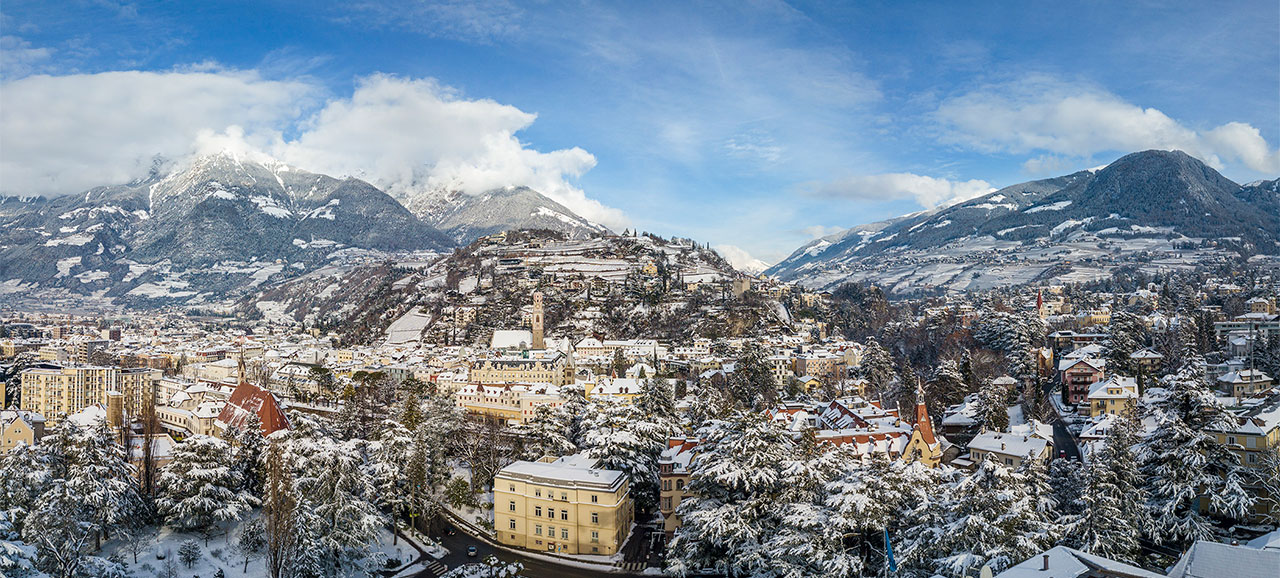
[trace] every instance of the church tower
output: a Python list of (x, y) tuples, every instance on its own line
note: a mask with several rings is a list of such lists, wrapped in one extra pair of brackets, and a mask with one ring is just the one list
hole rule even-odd
[(544, 321), (543, 294), (536, 291), (533, 296), (532, 329), (532, 349), (539, 350), (546, 348), (544, 334)]

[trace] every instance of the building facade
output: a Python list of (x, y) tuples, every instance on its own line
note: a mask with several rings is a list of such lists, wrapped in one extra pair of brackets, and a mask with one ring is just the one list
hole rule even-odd
[(558, 458), (547, 457), (536, 462), (518, 461), (503, 468), (494, 479), (494, 527), (497, 540), (504, 545), (533, 550), (567, 554), (614, 555), (625, 543), (634, 515), (628, 480), (622, 471), (599, 469), (596, 461), (582, 453)]

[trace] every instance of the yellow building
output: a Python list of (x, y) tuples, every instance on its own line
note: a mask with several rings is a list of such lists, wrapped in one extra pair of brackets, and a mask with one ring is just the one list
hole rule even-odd
[(564, 385), (571, 380), (571, 371), (567, 357), (561, 352), (542, 352), (532, 352), (527, 356), (510, 356), (478, 360), (472, 364), (468, 378), (470, 382), (481, 384), (535, 383), (549, 383), (557, 386)]
[(108, 392), (116, 389), (119, 385), (119, 370), (115, 368), (88, 366), (63, 366), (51, 364), (42, 364), (23, 371), (21, 379), (21, 409), (43, 414), (52, 426), (61, 416), (75, 413), (91, 405), (100, 404), (105, 406)]
[(536, 462), (518, 461), (501, 469), (494, 479), (494, 527), (497, 540), (505, 545), (532, 550), (571, 554), (610, 555), (617, 553), (625, 542), (634, 516), (628, 481), (623, 471), (597, 469), (597, 462), (582, 453), (559, 458), (546, 457)]
[(1018, 468), (1029, 455), (1037, 461), (1046, 462), (1052, 456), (1052, 445), (1050, 441), (1038, 436), (987, 431), (979, 434), (969, 444), (969, 455), (967, 459), (974, 464), (979, 464), (984, 459), (989, 457), (998, 463), (1010, 468)]
[[(1217, 440), (1239, 456), (1243, 465), (1252, 468), (1262, 467), (1265, 463), (1265, 453), (1270, 452), (1280, 452), (1280, 402), (1273, 398), (1267, 402), (1251, 408), (1237, 418), (1237, 426), (1229, 431), (1214, 431)], [(1259, 499), (1255, 504), (1255, 514), (1262, 516), (1268, 515), (1271, 501), (1266, 499)], [(1263, 489), (1246, 486), (1261, 498), (1268, 498)]]
[(1094, 417), (1106, 414), (1119, 415), (1136, 407), (1138, 395), (1136, 378), (1112, 376), (1105, 380), (1092, 384), (1087, 398), (1089, 403), (1090, 415)]
[(675, 513), (683, 499), (691, 495), (688, 489), (691, 465), (699, 440), (695, 438), (680, 438), (669, 438), (667, 449), (663, 451), (659, 458), (660, 495), (659, 510), (663, 520), (663, 530), (669, 540), (681, 525), (681, 520)]
[(34, 445), (43, 437), (45, 420), (40, 414), (26, 411), (12, 410), (0, 411), (0, 456), (19, 444), (24, 443), (29, 446)]
[(548, 384), (536, 385), (509, 384), (501, 385), (471, 384), (460, 387), (454, 395), (456, 406), (471, 414), (491, 417), (505, 421), (511, 424), (520, 424), (533, 417), (537, 408), (545, 405), (554, 408), (564, 403), (557, 388)]

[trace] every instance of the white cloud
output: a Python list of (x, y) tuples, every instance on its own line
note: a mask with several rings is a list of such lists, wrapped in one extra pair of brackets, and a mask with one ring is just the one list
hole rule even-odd
[(416, 80), (377, 75), (360, 80), (352, 96), (322, 101), (322, 89), (307, 82), (266, 80), (255, 72), (202, 67), (178, 72), (118, 72), (62, 76), (32, 76), (4, 83), (0, 92), (0, 142), (6, 152), (0, 160), (0, 192), (53, 195), (78, 192), (96, 185), (125, 182), (145, 175), (157, 155), (172, 159), (230, 149), (245, 154), (267, 154), (310, 171), (364, 178), (394, 194), (407, 195), (426, 189), (445, 188), (473, 194), (510, 185), (527, 185), (591, 220), (617, 228), (628, 224), (623, 214), (592, 199), (569, 181), (595, 166), (595, 157), (578, 147), (539, 153), (515, 137), (536, 119), (536, 115), (489, 100), (468, 100), (431, 80)]
[[(1081, 158), (1108, 151), (1130, 152), (1146, 149), (1180, 149), (1220, 169), (1225, 162), (1238, 162), (1257, 172), (1280, 172), (1280, 151), (1271, 150), (1256, 128), (1243, 123), (1229, 123), (1202, 134), (1185, 126), (1156, 109), (1136, 106), (1103, 89), (1088, 85), (1070, 84), (1049, 76), (1035, 75), (1018, 81), (989, 86), (943, 101), (936, 114), (945, 128), (947, 140), (988, 152), (1028, 153), (1038, 151)], [(1050, 168), (1053, 163), (1034, 161), (1026, 169)]]
[(719, 254), (731, 265), (736, 269), (753, 274), (757, 274), (768, 268), (769, 264), (759, 259), (755, 258), (745, 250), (733, 245), (725, 244), (719, 244), (712, 248)]
[(577, 147), (544, 153), (531, 149), (514, 136), (533, 122), (537, 116), (490, 100), (468, 100), (431, 80), (413, 80), (377, 75), (362, 80), (350, 99), (333, 100), (303, 126), (302, 135), (275, 151), (283, 161), (319, 172), (360, 176), (398, 196), (410, 196), (424, 189), (449, 189), (474, 194), (510, 185), (526, 185), (590, 219), (616, 228), (628, 224), (621, 211), (603, 206), (569, 182), (594, 167), (596, 160), (589, 152)]
[(800, 231), (811, 239), (815, 239), (842, 232), (846, 230), (846, 227), (834, 226), (811, 225), (804, 228)]
[(853, 176), (823, 183), (810, 184), (804, 191), (808, 194), (815, 196), (847, 198), (880, 201), (903, 199), (909, 198), (928, 208), (957, 203), (986, 194), (994, 190), (988, 182), (981, 180), (957, 181), (908, 173), (887, 173), (883, 174)]
[(51, 49), (40, 47), (34, 47), (27, 41), (17, 36), (5, 35), (0, 37), (0, 77), (7, 78), (15, 78), (31, 74), (35, 68), (49, 59), (52, 53)]
[(199, 135), (225, 131), (232, 126), (245, 127), (239, 138), (263, 146), (274, 140), (314, 94), (315, 89), (302, 83), (266, 80), (251, 72), (154, 72), (126, 71), (83, 75), (54, 76), (34, 75), (0, 85), (0, 144), (5, 152), (0, 158), (0, 190), (6, 193), (55, 195), (76, 192), (98, 185), (122, 183), (145, 175), (157, 155), (176, 159), (194, 152)]

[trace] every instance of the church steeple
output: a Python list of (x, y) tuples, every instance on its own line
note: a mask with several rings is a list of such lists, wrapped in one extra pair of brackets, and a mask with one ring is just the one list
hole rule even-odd
[(917, 388), (916, 421), (915, 427), (920, 433), (923, 440), (932, 447), (937, 441), (927, 410), (922, 384), (918, 381)]

